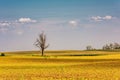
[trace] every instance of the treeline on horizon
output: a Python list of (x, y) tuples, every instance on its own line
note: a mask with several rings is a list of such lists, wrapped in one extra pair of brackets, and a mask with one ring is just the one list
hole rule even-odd
[(94, 48), (90, 45), (86, 46), (86, 50), (109, 50), (107, 51), (112, 50), (116, 51), (116, 50), (120, 51), (120, 44), (118, 43), (108, 43), (110, 44), (105, 44), (104, 47), (103, 45), (101, 49), (96, 49)]

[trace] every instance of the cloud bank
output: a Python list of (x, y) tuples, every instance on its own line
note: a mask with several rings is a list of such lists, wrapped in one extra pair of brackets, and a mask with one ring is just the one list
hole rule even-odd
[(10, 21), (0, 21), (0, 27), (3, 26), (1, 27), (6, 26), (8, 26), (17, 24), (26, 23), (34, 23), (38, 21), (36, 20), (34, 20), (30, 18), (19, 18), (18, 20)]
[(113, 17), (109, 15), (103, 17), (101, 16), (92, 16), (91, 19), (92, 20), (97, 22), (98, 21), (110, 20), (114, 18)]
[[(56, 28), (64, 28), (65, 30), (65, 27), (72, 28), (70, 27), (75, 28), (76, 28), (82, 25), (83, 26), (89, 25), (89, 28), (91, 24), (95, 24), (90, 22), (92, 21), (96, 21), (94, 22), (102, 21), (106, 21), (114, 19), (114, 17), (109, 15), (105, 15), (107, 16), (93, 16), (88, 19), (90, 20), (86, 20), (86, 23), (84, 20), (84, 22), (79, 19), (72, 19), (74, 20), (70, 19), (61, 19), (47, 18), (49, 19), (44, 18), (39, 20), (40, 21), (32, 19), (28, 17), (27, 18), (21, 17), (23, 18), (19, 18), (15, 20), (9, 21), (0, 21), (0, 32), (5, 32), (15, 30), (20, 29), (22, 30), (18, 30), (17, 34), (21, 35), (25, 32), (23, 32), (24, 30), (22, 29), (26, 29), (24, 27), (29, 25), (30, 26), (30, 27), (26, 27), (29, 28), (33, 29), (34, 28), (36, 27), (37, 30), (37, 28), (39, 29), (43, 28), (43, 29), (47, 27), (49, 27), (49, 29), (53, 27)], [(31, 27), (31, 26), (30, 25), (35, 26), (32, 28)], [(37, 24), (32, 24), (35, 23)]]
[(17, 21), (23, 23), (31, 23), (38, 22), (36, 20), (32, 20), (31, 18), (21, 18)]
[[(9, 21), (0, 21), (0, 32), (4, 33), (10, 30), (11, 29), (17, 28), (18, 26), (32, 23), (36, 23), (37, 21), (38, 20), (34, 20), (30, 18), (18, 18), (20, 19)], [(19, 36), (20, 35), (24, 32), (18, 32)]]

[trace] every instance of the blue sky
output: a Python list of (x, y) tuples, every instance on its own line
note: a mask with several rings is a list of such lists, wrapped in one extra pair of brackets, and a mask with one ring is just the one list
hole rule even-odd
[(85, 49), (87, 45), (91, 45), (95, 48), (101, 48), (104, 44), (114, 42), (120, 42), (119, 33), (120, 35), (120, 0), (0, 0), (0, 51), (8, 51), (29, 50), (39, 50), (33, 45), (38, 35), (38, 34), (42, 32), (43, 30), (47, 35), (48, 41), (47, 41), (50, 45), (48, 49), (49, 50), (71, 50), (69, 49), (78, 50)]

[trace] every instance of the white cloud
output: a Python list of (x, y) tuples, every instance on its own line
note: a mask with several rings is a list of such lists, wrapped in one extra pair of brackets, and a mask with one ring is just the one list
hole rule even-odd
[(112, 16), (108, 16), (110, 15), (103, 17), (103, 19), (107, 20), (111, 20), (112, 18)]
[(73, 20), (69, 21), (69, 24), (73, 26), (77, 26), (78, 24), (78, 22)]
[(23, 23), (28, 23), (33, 22), (33, 23), (38, 21), (34, 20), (30, 19), (32, 18), (21, 18), (17, 21)]
[(113, 17), (109, 15), (103, 17), (99, 16), (95, 16), (91, 17), (91, 20), (96, 21), (97, 21), (109, 20), (113, 19)]
[(102, 21), (102, 17), (98, 16), (94, 16), (90, 18), (93, 20), (96, 21)]
[[(37, 21), (30, 18), (20, 18), (16, 20), (6, 21), (0, 21), (0, 32), (6, 32), (13, 29), (17, 29), (17, 27), (21, 27), (19, 26), (24, 25), (29, 23), (33, 23), (37, 22)], [(22, 34), (22, 32), (18, 32), (18, 34)]]
[(34, 23), (38, 21), (34, 20), (30, 19), (32, 18), (19, 18), (18, 20), (14, 21), (15, 20), (11, 21), (0, 21), (0, 27), (6, 26), (10, 26), (17, 25), (24, 23), (24, 24), (27, 23)]
[(7, 21), (0, 21), (0, 32), (4, 33), (8, 31), (8, 29), (11, 23), (10, 23)]
[(8, 26), (12, 23), (6, 21), (4, 22), (0, 22), (0, 26)]

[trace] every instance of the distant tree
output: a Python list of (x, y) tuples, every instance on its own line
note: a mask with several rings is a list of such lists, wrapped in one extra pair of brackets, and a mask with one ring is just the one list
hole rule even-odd
[(91, 45), (87, 45), (89, 46), (86, 46), (86, 50), (93, 50), (92, 46)]
[(103, 50), (113, 50), (120, 49), (120, 44), (116, 43), (109, 43), (111, 44), (107, 44), (103, 46)]
[(114, 48), (114, 44), (110, 43), (109, 46), (110, 50), (113, 50)]
[(5, 54), (3, 53), (1, 53), (1, 56), (5, 56)]
[(114, 43), (114, 48), (116, 49), (120, 49), (120, 44), (116, 43)]
[(110, 46), (107, 44), (103, 46), (103, 50), (110, 50)]
[(104, 50), (106, 50), (106, 47), (104, 46), (101, 48)]
[(40, 35), (39, 33), (39, 39), (38, 37), (35, 43), (35, 47), (36, 46), (41, 50), (42, 54), (42, 57), (44, 55), (44, 51), (47, 47), (48, 49), (49, 44), (46, 45), (46, 35), (44, 33), (43, 31)]

